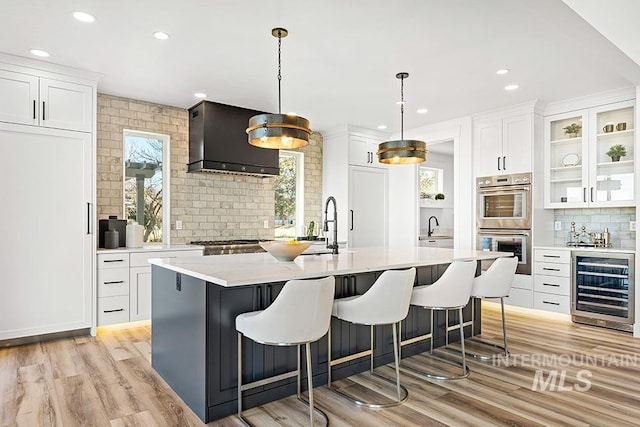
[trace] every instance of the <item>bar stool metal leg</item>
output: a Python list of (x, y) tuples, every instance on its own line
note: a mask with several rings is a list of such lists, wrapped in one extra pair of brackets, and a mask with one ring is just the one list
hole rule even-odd
[[(474, 301), (472, 305), (472, 320), (471, 318), (472, 334), (470, 340), (476, 343), (480, 344), (500, 350), (503, 352), (505, 357), (507, 358), (511, 355), (508, 350), (507, 344), (506, 323), (505, 319), (504, 302), (504, 298), (500, 297), (501, 308), (501, 312), (503, 335), (503, 346), (491, 342), (485, 341), (473, 335), (474, 331), (475, 323), (475, 297), (473, 297)], [(467, 352), (467, 354), (481, 361), (491, 361), (496, 353), (489, 355), (483, 355), (471, 352)]]
[[(442, 375), (429, 372), (403, 364), (400, 365), (400, 369), (404, 371), (426, 379), (447, 380), (462, 379), (466, 378), (470, 375), (470, 371), (467, 366), (464, 351), (464, 323), (462, 315), (462, 307), (457, 307), (459, 315), (459, 326), (461, 333), (461, 343), (463, 351), (461, 352), (462, 362), (438, 356), (433, 354), (434, 330), (435, 326), (434, 321), (434, 311), (437, 309), (431, 309), (431, 333), (425, 336), (424, 339), (430, 338), (430, 357), (436, 360), (455, 366), (460, 367), (463, 372), (459, 375)], [(448, 326), (448, 318), (444, 323)], [(445, 337), (448, 333), (445, 329)]]
[[(328, 389), (336, 393), (357, 405), (375, 409), (387, 408), (397, 406), (405, 402), (408, 398), (408, 390), (400, 384), (400, 379), (399, 346), (396, 327), (399, 323), (390, 324), (393, 328), (394, 348), (394, 353), (396, 377), (395, 381), (384, 376), (374, 372), (374, 325), (370, 325), (370, 349), (359, 353), (332, 360), (331, 347), (331, 330), (329, 330), (328, 357)], [(333, 366), (368, 355), (370, 356), (370, 375), (396, 386), (397, 400), (389, 403), (377, 403), (365, 402), (353, 397), (339, 389), (332, 388), (332, 378), (331, 371)]]

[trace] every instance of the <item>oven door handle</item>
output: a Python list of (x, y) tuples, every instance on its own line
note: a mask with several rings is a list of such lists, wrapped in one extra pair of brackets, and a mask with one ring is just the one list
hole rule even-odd
[(482, 232), (484, 231), (480, 231), (476, 234), (481, 235), (500, 235), (502, 236), (507, 235), (530, 236), (530, 232), (522, 231), (512, 231), (514, 232), (506, 231), (490, 231)]
[(515, 191), (529, 191), (531, 186), (503, 186), (501, 187), (495, 187), (483, 188), (479, 189), (479, 193), (483, 195), (506, 194), (511, 193)]

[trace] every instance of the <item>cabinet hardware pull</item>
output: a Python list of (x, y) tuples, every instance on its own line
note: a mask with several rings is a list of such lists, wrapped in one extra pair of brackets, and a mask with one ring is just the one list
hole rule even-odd
[(112, 281), (102, 282), (106, 285), (107, 284), (121, 284), (125, 282), (121, 280), (122, 281)]
[(105, 260), (102, 262), (107, 263), (118, 262), (122, 262), (125, 260), (123, 259), (116, 259), (112, 260)]
[(592, 187), (590, 188), (591, 202), (594, 202), (594, 187)]
[(87, 234), (92, 234), (91, 219), (91, 203), (89, 202), (87, 202)]
[(368, 152), (368, 163), (372, 163), (373, 162), (372, 159), (372, 153), (370, 152)]
[(500, 165), (500, 157), (497, 158), (498, 164), (498, 168), (499, 172), (501, 170)]
[(543, 300), (542, 302), (545, 304), (549, 304), (559, 306), (560, 304), (561, 303), (552, 302)]
[(560, 256), (558, 255), (548, 255), (544, 254), (543, 257), (552, 258), (560, 258)]
[(583, 187), (583, 199), (585, 203), (587, 202), (587, 198), (586, 194), (587, 188), (585, 187)]
[(503, 156), (503, 170), (506, 170), (506, 156)]
[(42, 104), (43, 109), (42, 114), (42, 120), (45, 121), (45, 101), (43, 101)]
[(543, 270), (550, 271), (558, 271), (559, 273), (560, 269), (553, 268), (549, 268), (543, 267)]
[(106, 313), (121, 312), (125, 310), (122, 308), (118, 309), (110, 310), (103, 310), (104, 313)]
[(36, 117), (36, 101), (34, 98), (33, 103), (33, 118), (35, 121)]
[(544, 286), (547, 286), (558, 287), (561, 285), (555, 284), (543, 283)]
[(351, 221), (350, 231), (353, 231), (354, 229), (353, 225), (354, 219), (354, 212), (355, 211), (351, 210), (350, 209)]

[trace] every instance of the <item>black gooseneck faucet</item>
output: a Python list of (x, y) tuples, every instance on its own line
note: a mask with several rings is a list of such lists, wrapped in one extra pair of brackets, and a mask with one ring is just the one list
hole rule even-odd
[[(337, 207), (335, 198), (333, 196), (329, 196), (326, 201), (325, 206), (324, 215), (325, 213), (324, 227), (324, 231), (327, 232), (329, 231), (328, 225), (331, 221), (333, 224), (333, 243), (330, 245), (327, 238), (327, 248), (332, 250), (332, 254), (336, 255), (338, 254), (337, 229)], [(333, 219), (331, 220), (328, 219), (328, 210), (329, 202), (333, 202)]]

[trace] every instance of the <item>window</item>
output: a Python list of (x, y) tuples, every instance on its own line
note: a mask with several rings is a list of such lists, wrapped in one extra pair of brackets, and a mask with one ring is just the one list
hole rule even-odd
[(137, 222), (144, 227), (144, 242), (168, 244), (170, 235), (169, 194), (169, 145), (170, 137), (166, 135), (138, 131), (124, 130), (124, 211), (126, 219)]
[(274, 185), (275, 189), (275, 238), (292, 239), (303, 234), (302, 229), (304, 221), (304, 154), (300, 152), (296, 152), (280, 150), (279, 165), (280, 171), (280, 175), (276, 177)]
[(435, 194), (443, 192), (443, 170), (435, 168), (419, 167), (419, 190), (421, 198), (433, 198)]

